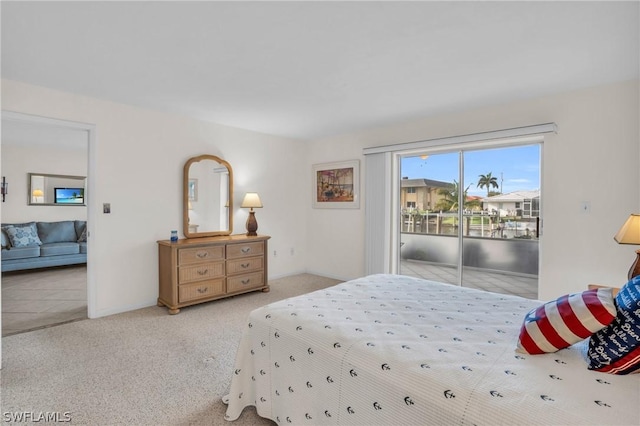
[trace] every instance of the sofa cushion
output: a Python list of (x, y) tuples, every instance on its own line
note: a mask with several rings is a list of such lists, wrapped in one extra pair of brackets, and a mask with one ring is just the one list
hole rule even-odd
[(77, 237), (75, 229), (74, 221), (60, 221), (58, 222), (37, 222), (38, 235), (43, 244), (65, 242), (77, 242)]
[(40, 248), (41, 256), (52, 256), (74, 254), (79, 254), (79, 244), (74, 242), (75, 243), (67, 242), (61, 242), (55, 243), (43, 244)]
[(40, 255), (40, 246), (34, 245), (36, 246), (22, 247), (14, 247), (9, 250), (4, 249), (1, 251), (2, 261), (5, 261), (15, 259), (38, 258)]
[[(78, 242), (82, 242), (80, 240), (84, 231), (86, 234), (86, 221), (82, 220), (74, 220), (74, 225), (77, 237)], [(86, 242), (86, 238), (85, 236), (85, 240)]]
[(7, 225), (4, 227), (12, 247), (16, 248), (23, 247), (38, 246), (42, 244), (41, 240), (39, 238), (35, 221), (24, 225)]
[(1, 248), (6, 248), (10, 247), (9, 239), (4, 228), (1, 228), (0, 231), (0, 238)]

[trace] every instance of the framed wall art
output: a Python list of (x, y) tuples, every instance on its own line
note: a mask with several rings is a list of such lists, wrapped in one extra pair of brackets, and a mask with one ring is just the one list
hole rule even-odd
[(352, 160), (352, 161), (318, 164), (313, 165), (313, 182), (314, 186), (313, 203), (313, 208), (359, 208), (359, 192), (360, 188), (359, 179), (359, 160)]

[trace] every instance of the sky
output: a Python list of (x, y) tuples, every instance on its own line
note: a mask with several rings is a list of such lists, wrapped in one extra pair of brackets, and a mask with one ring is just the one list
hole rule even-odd
[[(479, 175), (491, 173), (493, 177), (497, 177), (497, 184), (502, 186), (502, 194), (520, 190), (536, 190), (540, 188), (540, 145), (528, 145), (524, 146), (490, 149), (464, 152), (464, 188), (470, 185), (468, 195), (487, 196), (487, 188), (478, 188)], [(459, 157), (458, 152), (440, 154), (431, 154), (425, 160), (417, 156), (403, 158), (401, 162), (401, 176), (411, 178), (424, 178), (447, 182), (459, 181), (458, 175)], [(492, 191), (500, 191), (500, 187), (496, 189), (491, 188)]]

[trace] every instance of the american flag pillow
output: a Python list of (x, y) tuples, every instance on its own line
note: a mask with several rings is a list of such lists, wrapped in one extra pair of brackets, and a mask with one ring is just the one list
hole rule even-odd
[(565, 295), (555, 300), (546, 303), (529, 312), (525, 317), (520, 333), (517, 345), (517, 351), (530, 354), (540, 354), (554, 352), (567, 347), (589, 337), (594, 333), (609, 325), (616, 318), (616, 308), (612, 288), (598, 288), (577, 293)]

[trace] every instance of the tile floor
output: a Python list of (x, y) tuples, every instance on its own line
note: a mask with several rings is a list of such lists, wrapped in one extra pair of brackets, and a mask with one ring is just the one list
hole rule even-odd
[(2, 273), (2, 336), (9, 335), (77, 320), (87, 318), (87, 288), (86, 265), (75, 266), (6, 273)]
[[(463, 271), (463, 286), (497, 293), (517, 295), (529, 299), (537, 299), (537, 292), (538, 281), (537, 277), (526, 276), (503, 273), (488, 272), (479, 269), (465, 268)], [(457, 269), (443, 265), (413, 260), (401, 260), (400, 273), (404, 275), (427, 279), (428, 280), (457, 284)]]

